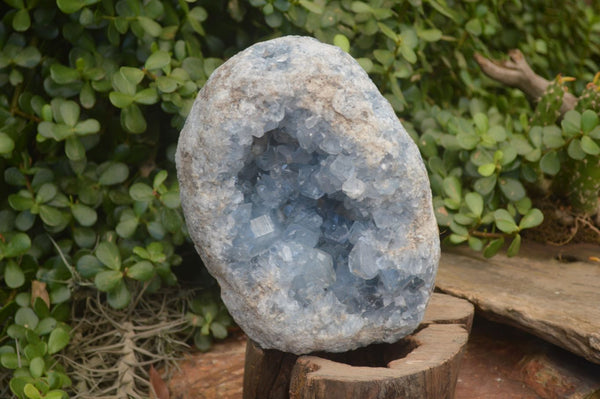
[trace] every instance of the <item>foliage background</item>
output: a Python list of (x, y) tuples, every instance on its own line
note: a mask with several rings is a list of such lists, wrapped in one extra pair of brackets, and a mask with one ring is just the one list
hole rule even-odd
[[(579, 94), (600, 68), (600, 6), (597, 2), (533, 0), (376, 0), (372, 1), (280, 0), (5, 0), (0, 7), (0, 221), (0, 363), (13, 393), (20, 397), (66, 397), (76, 376), (57, 359), (69, 342), (73, 320), (85, 305), (84, 297), (97, 296), (114, 309), (130, 312), (139, 299), (186, 281), (207, 290), (189, 306), (182, 302), (182, 314), (188, 311), (189, 330), (199, 347), (208, 348), (212, 337), (224, 338), (231, 323), (218, 301), (218, 295), (190, 245), (181, 212), (173, 159), (178, 133), (196, 95), (213, 70), (231, 55), (258, 41), (289, 34), (309, 35), (343, 48), (358, 60), (388, 99), (420, 147), (430, 173), (439, 225), (453, 243), (466, 242), (491, 256), (510, 238), (509, 252), (517, 252), (522, 230), (540, 224), (542, 217), (534, 203), (540, 187), (573, 157), (566, 150), (571, 141), (596, 141), (597, 118), (581, 127), (583, 110), (571, 116), (574, 134), (563, 126), (540, 141), (530, 135), (532, 107), (522, 93), (485, 78), (472, 58), (475, 52), (501, 59), (510, 48), (520, 48), (534, 70), (551, 79), (560, 74), (577, 77), (570, 90)], [(550, 169), (540, 160), (550, 152), (558, 154)], [(123, 386), (115, 384), (112, 395), (126, 395)], [(595, 156), (592, 146), (581, 159)], [(134, 384), (133, 391), (147, 389)]]

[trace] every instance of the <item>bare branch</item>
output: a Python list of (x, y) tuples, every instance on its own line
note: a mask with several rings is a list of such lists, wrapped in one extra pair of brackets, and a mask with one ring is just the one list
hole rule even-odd
[[(550, 82), (533, 71), (520, 50), (516, 49), (509, 51), (510, 60), (501, 61), (491, 60), (476, 52), (474, 57), (484, 73), (491, 78), (505, 85), (517, 88), (524, 92), (531, 100), (537, 102), (544, 93)], [(562, 105), (560, 111), (562, 116), (569, 110), (573, 109), (578, 99), (571, 93), (565, 92)]]

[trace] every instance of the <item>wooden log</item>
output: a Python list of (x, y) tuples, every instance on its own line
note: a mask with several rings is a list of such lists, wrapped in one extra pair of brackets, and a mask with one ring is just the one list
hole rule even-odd
[(534, 243), (523, 243), (519, 256), (510, 258), (502, 254), (489, 259), (474, 254), (466, 248), (456, 248), (452, 251), (443, 251), (436, 281), (437, 288), (446, 293), (469, 300), (483, 315), (492, 320), (515, 326), (600, 365), (600, 269), (597, 261), (598, 245), (586, 246), (578, 245), (573, 248), (547, 246)]
[(271, 349), (267, 350), (262, 349), (256, 343), (249, 339), (247, 343), (243, 385), (243, 399), (288, 399), (289, 395), (288, 393), (291, 373), (298, 356), (293, 354)]
[(436, 293), (432, 297), (423, 321), (415, 333), (393, 344), (377, 344), (344, 353), (321, 353), (299, 357), (295, 355), (274, 350), (263, 350), (250, 340), (247, 346), (244, 385), (244, 399), (389, 399), (403, 398), (410, 399), (436, 399), (453, 398), (460, 361), (468, 338), (473, 316), (473, 306), (467, 301)]

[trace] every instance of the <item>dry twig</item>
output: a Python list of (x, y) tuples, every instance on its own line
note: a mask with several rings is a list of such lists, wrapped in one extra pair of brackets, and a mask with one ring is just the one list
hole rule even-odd
[(74, 308), (84, 307), (83, 313), (73, 317), (74, 328), (71, 342), (61, 360), (66, 365), (73, 382), (72, 398), (147, 398), (151, 388), (148, 371), (149, 366), (165, 370), (168, 375), (174, 367), (181, 353), (186, 349), (190, 331), (185, 316), (185, 309), (193, 291), (189, 290), (174, 296), (172, 292), (142, 296), (136, 305), (120, 311), (113, 310), (101, 300), (99, 295), (86, 297), (83, 303), (75, 304)]
[[(476, 52), (474, 57), (484, 73), (491, 78), (505, 85), (517, 88), (524, 92), (531, 100), (537, 102), (544, 93), (550, 82), (534, 72), (527, 62), (524, 56), (520, 50), (515, 49), (508, 52), (510, 60), (499, 61), (495, 60), (491, 60)], [(565, 92), (562, 105), (560, 111), (562, 116), (569, 110), (573, 109), (578, 100), (572, 93)]]

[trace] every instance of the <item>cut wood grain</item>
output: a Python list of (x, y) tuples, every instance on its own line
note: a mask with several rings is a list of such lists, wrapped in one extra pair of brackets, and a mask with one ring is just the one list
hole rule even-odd
[[(532, 244), (521, 250), (521, 255), (513, 258), (498, 255), (490, 259), (485, 259), (469, 251), (443, 252), (436, 281), (437, 288), (446, 293), (469, 300), (485, 315), (491, 319), (513, 325), (600, 365), (600, 263), (587, 261), (585, 256), (579, 261), (565, 263), (558, 260), (566, 250)], [(580, 253), (590, 253), (589, 247)], [(600, 248), (596, 247), (596, 254), (600, 254)]]
[[(398, 398), (433, 399), (453, 398), (460, 362), (472, 323), (473, 306), (467, 301), (436, 293), (432, 297), (424, 319), (416, 333), (393, 344), (376, 344), (345, 353), (321, 353), (300, 357), (278, 351), (260, 349), (253, 341), (248, 341), (244, 381), (244, 399), (368, 399), (394, 399)], [(281, 390), (287, 377), (287, 390)], [(293, 370), (287, 371), (293, 360)]]

